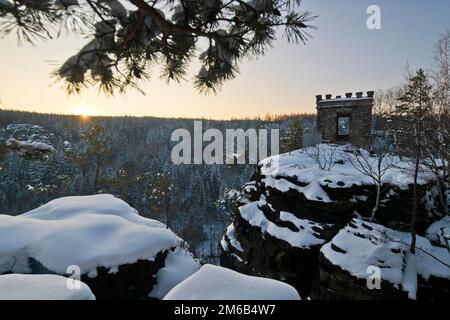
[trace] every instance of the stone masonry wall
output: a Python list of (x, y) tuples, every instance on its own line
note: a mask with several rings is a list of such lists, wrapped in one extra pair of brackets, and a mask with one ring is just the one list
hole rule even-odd
[[(351, 94), (347, 94), (347, 98), (341, 98), (331, 99), (331, 95), (327, 95), (327, 99), (322, 99), (322, 96), (317, 96), (317, 128), (318, 132), (322, 137), (322, 141), (328, 143), (336, 143), (340, 144), (351, 143), (358, 146), (365, 147), (369, 147), (370, 143), (372, 123), (373, 92), (368, 92), (368, 97), (362, 97), (362, 93), (358, 93), (358, 97), (352, 99)], [(337, 120), (341, 116), (346, 116), (350, 117), (350, 132), (349, 136), (338, 136)]]

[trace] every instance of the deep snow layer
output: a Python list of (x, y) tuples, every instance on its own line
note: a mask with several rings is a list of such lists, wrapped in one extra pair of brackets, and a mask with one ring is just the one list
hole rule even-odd
[(266, 200), (264, 194), (259, 201), (247, 203), (239, 208), (240, 216), (252, 226), (260, 228), (263, 233), (267, 233), (276, 238), (284, 241), (290, 244), (291, 246), (301, 248), (309, 248), (313, 246), (321, 245), (325, 243), (325, 239), (321, 237), (316, 230), (321, 230), (326, 226), (306, 219), (299, 219), (293, 214), (285, 211), (280, 212), (280, 220), (292, 223), (294, 225), (300, 230), (298, 231), (293, 231), (286, 227), (281, 227), (269, 220), (261, 209), (261, 207), (270, 205)]
[(300, 300), (300, 296), (296, 290), (288, 284), (275, 280), (244, 275), (226, 268), (210, 265), (204, 265), (200, 270), (179, 284), (174, 288), (165, 296), (164, 300)]
[[(355, 169), (355, 164), (358, 168), (358, 162), (355, 157), (350, 146), (341, 146), (326, 144), (318, 145), (318, 146), (295, 151), (288, 153), (271, 157), (260, 162), (262, 176), (271, 177), (295, 177), (299, 182), (312, 185), (305, 188), (299, 188), (299, 191), (304, 193), (307, 199), (316, 200), (316, 195), (324, 199), (323, 202), (328, 202), (319, 186), (326, 186), (332, 188), (348, 188), (352, 186), (371, 185), (375, 184), (372, 178)], [(388, 168), (382, 179), (383, 184), (395, 185), (405, 190), (409, 185), (413, 183), (413, 175), (411, 171), (411, 163), (405, 160), (403, 161), (396, 156), (387, 156), (382, 163), (382, 168)], [(374, 169), (376, 172), (377, 158), (371, 156), (364, 150), (359, 150), (361, 154)], [(419, 175), (419, 184), (425, 184), (431, 180), (433, 174), (423, 171)], [(287, 187), (293, 187), (286, 185), (281, 185), (279, 181), (277, 187), (282, 191)], [(274, 185), (276, 182), (269, 179), (266, 183), (270, 186)]]
[(136, 211), (125, 202), (110, 195), (97, 195), (93, 196), (60, 198), (27, 213), (17, 216), (0, 215), (0, 273), (10, 272), (19, 273), (28, 273), (28, 257), (34, 258), (46, 268), (60, 274), (66, 274), (68, 266), (77, 265), (81, 270), (81, 274), (94, 273), (97, 267), (102, 266), (113, 269), (120, 265), (133, 263), (139, 260), (153, 260), (158, 253), (179, 246), (182, 240), (160, 222), (139, 216)]
[(415, 298), (417, 286), (417, 274), (426, 280), (431, 276), (450, 279), (450, 255), (446, 248), (434, 246), (424, 237), (417, 236), (416, 254), (412, 257), (407, 253), (410, 251), (411, 237), (410, 233), (396, 231), (377, 224), (365, 222), (354, 218), (351, 223), (339, 232), (331, 241), (322, 247), (321, 251), (330, 262), (360, 279), (368, 279), (372, 274), (369, 267), (379, 267), (381, 272), (381, 279), (387, 281), (408, 292), (411, 298)]
[[(56, 275), (34, 275), (12, 274), (0, 275), (0, 300), (95, 300), (95, 297), (87, 285), (79, 281)], [(68, 286), (68, 281), (70, 282)]]
[(426, 231), (426, 237), (431, 241), (439, 244), (442, 246), (446, 247), (450, 247), (450, 241), (448, 238), (450, 235), (450, 216), (447, 216), (432, 224)]
[(166, 294), (178, 284), (199, 270), (200, 266), (198, 262), (194, 261), (190, 253), (189, 253), (183, 249), (177, 249), (177, 250), (168, 254), (165, 261), (165, 266), (159, 270), (156, 276), (157, 278), (157, 283), (153, 289), (149, 296), (154, 298), (163, 299)]

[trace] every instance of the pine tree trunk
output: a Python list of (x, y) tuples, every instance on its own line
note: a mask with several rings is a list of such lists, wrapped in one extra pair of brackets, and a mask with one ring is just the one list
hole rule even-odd
[(416, 128), (416, 144), (417, 146), (415, 164), (414, 179), (413, 202), (413, 211), (411, 223), (411, 228), (410, 230), (412, 238), (411, 245), (411, 253), (415, 255), (416, 247), (416, 223), (417, 219), (418, 201), (417, 186), (419, 169), (421, 150), (421, 145), (420, 132), (419, 128)]
[(100, 164), (100, 157), (101, 156), (97, 155), (96, 162), (95, 175), (94, 175), (93, 192), (96, 193), (97, 193), (98, 189), (99, 170)]
[(440, 204), (445, 215), (448, 213), (447, 206), (446, 191), (445, 182), (438, 177), (438, 196)]
[(169, 229), (171, 228), (171, 224), (169, 210), (169, 206), (168, 201), (169, 200), (165, 199), (165, 204), (166, 220), (167, 228)]
[[(450, 213), (449, 212), (448, 208), (449, 204), (447, 201), (447, 184), (449, 180), (450, 170), (450, 160), (446, 155), (444, 152), (441, 157), (441, 158), (444, 162), (443, 166), (443, 170), (441, 184), (441, 192), (443, 208), (444, 214), (448, 215)], [(448, 165), (448, 168), (446, 168), (445, 163), (446, 161)]]

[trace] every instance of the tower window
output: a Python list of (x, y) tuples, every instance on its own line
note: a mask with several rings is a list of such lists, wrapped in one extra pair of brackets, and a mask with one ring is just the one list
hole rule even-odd
[(350, 120), (351, 120), (350, 116), (339, 116), (337, 119), (337, 135), (340, 136), (349, 136), (350, 134)]

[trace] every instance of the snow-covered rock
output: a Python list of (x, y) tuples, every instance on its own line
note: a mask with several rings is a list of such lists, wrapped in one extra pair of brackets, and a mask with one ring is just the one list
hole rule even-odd
[[(287, 227), (282, 227), (268, 219), (261, 208), (265, 206), (271, 208), (263, 195), (260, 200), (256, 202), (252, 202), (239, 207), (240, 215), (251, 225), (255, 227), (260, 228), (262, 232), (288, 243), (293, 247), (297, 247), (307, 249), (313, 246), (321, 245), (325, 243), (325, 239), (320, 234), (320, 230), (323, 230), (327, 226), (317, 223), (315, 223), (305, 219), (300, 219), (291, 213), (282, 211), (279, 214), (279, 218), (280, 222), (290, 223), (297, 228), (295, 231)], [(230, 238), (231, 244), (242, 251), (242, 247), (233, 244)]]
[[(352, 163), (357, 164), (353, 152), (353, 147), (349, 146), (339, 146), (326, 144), (318, 145), (318, 146), (295, 151), (289, 153), (267, 158), (260, 163), (262, 175), (276, 177), (296, 177), (297, 181), (304, 184), (317, 183), (324, 187), (335, 188), (347, 188), (353, 186), (374, 185), (373, 179), (356, 169)], [(413, 176), (411, 172), (411, 163), (405, 159), (401, 160), (398, 156), (387, 156), (383, 161), (383, 166), (389, 167), (386, 171), (382, 178), (382, 184), (393, 185), (406, 190), (413, 182)], [(433, 178), (431, 172), (421, 171), (418, 178), (418, 184), (426, 184)], [(377, 166), (377, 161), (372, 161), (373, 166)], [(364, 149), (360, 151), (367, 153)]]
[(437, 221), (430, 226), (426, 231), (426, 237), (431, 241), (444, 247), (450, 247), (450, 216), (445, 216), (445, 217), (438, 221)]
[(96, 195), (81, 197), (68, 197), (55, 200), (27, 213), (17, 216), (0, 215), (0, 274), (8, 272), (19, 273), (56, 273), (62, 275), (69, 273), (72, 265), (78, 267), (83, 281), (88, 284), (99, 299), (118, 295), (124, 297), (144, 297), (148, 295), (157, 281), (154, 277), (165, 262), (166, 256), (175, 250), (183, 252), (185, 261), (195, 264), (192, 257), (183, 247), (182, 240), (160, 222), (139, 216), (137, 211), (121, 200), (111, 195)]
[(211, 265), (204, 265), (201, 269), (172, 289), (164, 298), (164, 300), (301, 300), (298, 292), (291, 286), (275, 280), (244, 275), (229, 269)]
[[(320, 145), (319, 146), (272, 157), (262, 161), (250, 182), (243, 187), (237, 200), (232, 222), (221, 242), (221, 265), (246, 274), (268, 277), (284, 281), (294, 286), (302, 296), (309, 296), (318, 275), (320, 248), (329, 242), (355, 217), (368, 220), (375, 206), (377, 190), (376, 182), (356, 168), (358, 164), (354, 148), (350, 146)], [(395, 157), (386, 157), (381, 164), (389, 167), (383, 177), (380, 199), (380, 208), (375, 217), (375, 222), (397, 231), (408, 231), (410, 227), (412, 205), (413, 173), (409, 161)], [(435, 181), (432, 174), (424, 169), (419, 173), (419, 196), (421, 200), (418, 207), (417, 228), (418, 233), (424, 235), (426, 229), (441, 213), (432, 191), (435, 186)], [(369, 163), (375, 165), (379, 162), (365, 150), (357, 150)]]
[(157, 282), (149, 296), (154, 298), (161, 299), (173, 288), (178, 284), (199, 270), (200, 266), (197, 262), (193, 260), (191, 255), (184, 250), (177, 249), (177, 250), (168, 254), (165, 263), (164, 267), (159, 270), (156, 276), (157, 278)]
[[(95, 297), (87, 285), (82, 282), (57, 275), (35, 275), (13, 274), (6, 275), (0, 275), (0, 300), (95, 300)], [(68, 281), (70, 282), (68, 286)]]
[(40, 151), (44, 152), (49, 151), (53, 151), (54, 149), (53, 147), (45, 143), (33, 141), (20, 141), (13, 138), (9, 138), (6, 142), (7, 147), (14, 148), (22, 148), (32, 150)]
[(26, 141), (22, 141), (12, 138), (6, 139), (6, 147), (17, 152), (22, 156), (27, 158), (46, 159), (48, 156), (48, 154), (54, 151), (54, 148), (49, 144), (32, 140)]
[(224, 236), (221, 241), (221, 245), (223, 249), (223, 250), (228, 251), (228, 244), (229, 244), (235, 249), (241, 252), (243, 252), (244, 251), (241, 245), (235, 236), (235, 228), (233, 224), (232, 224), (227, 227), (227, 229), (226, 233)]
[[(328, 295), (335, 293), (339, 296), (349, 298), (369, 298), (373, 295), (380, 295), (385, 289), (395, 293), (394, 288), (398, 290), (397, 298), (404, 296), (401, 291), (405, 292), (410, 298), (415, 299), (422, 294), (420, 284), (427, 290), (426, 283), (432, 278), (438, 279), (442, 283), (450, 284), (450, 254), (445, 248), (434, 246), (425, 237), (417, 236), (416, 252), (415, 256), (410, 254), (411, 237), (410, 233), (396, 231), (377, 224), (365, 222), (354, 218), (351, 223), (340, 231), (332, 240), (321, 248), (321, 259), (320, 278), (322, 282), (322, 290)], [(349, 290), (345, 292), (337, 289), (345, 286), (367, 288), (366, 284), (368, 279), (373, 276), (373, 267), (380, 271), (381, 288), (377, 293), (377, 290), (360, 290), (365, 294), (361, 296), (355, 295), (355, 291)], [(331, 265), (347, 273), (352, 277), (335, 277), (337, 271), (329, 267)], [(448, 286), (446, 294), (450, 294), (450, 290)]]
[(83, 197), (70, 197), (54, 200), (43, 206), (19, 216), (0, 215), (0, 256), (2, 269), (0, 271), (27, 272), (28, 265), (15, 264), (11, 271), (4, 268), (16, 254), (23, 254), (38, 261), (46, 268), (63, 275), (69, 266), (77, 265), (83, 274), (93, 271), (99, 266), (112, 268), (127, 263), (142, 259), (151, 261), (160, 252), (177, 246), (179, 239), (161, 223), (140, 217), (135, 210), (122, 201), (110, 195), (98, 195)]
[(10, 1), (6, 0), (0, 0), (0, 9), (10, 9), (14, 8), (14, 6)]
[(47, 144), (47, 145), (51, 144), (51, 138), (55, 135), (45, 128), (39, 125), (30, 124), (24, 123), (20, 123), (18, 124), (8, 124), (5, 129), (6, 138), (12, 138), (16, 140), (26, 142), (31, 141), (35, 141), (41, 143)]

